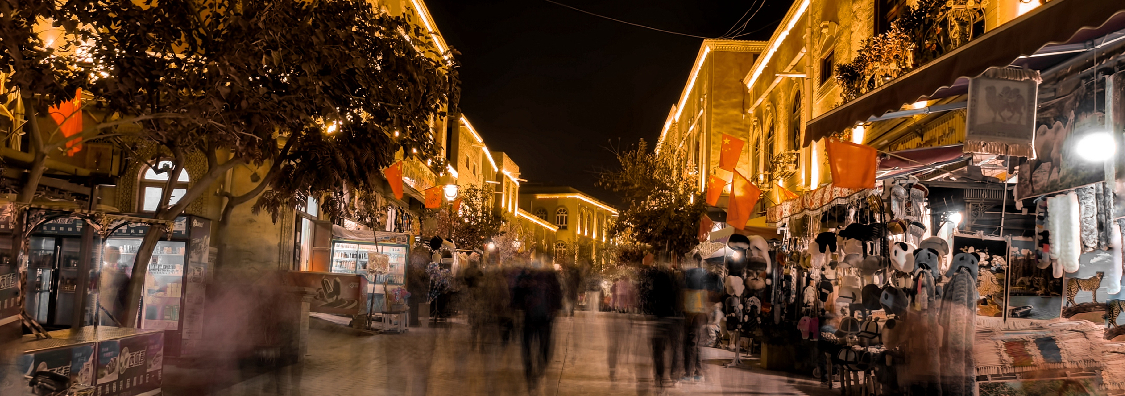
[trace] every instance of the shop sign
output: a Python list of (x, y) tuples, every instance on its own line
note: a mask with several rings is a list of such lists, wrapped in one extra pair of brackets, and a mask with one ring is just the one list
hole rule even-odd
[(19, 277), (14, 266), (8, 266), (0, 265), (0, 323), (4, 319), (19, 314), (20, 310), (19, 303), (19, 286), (18, 281)]
[(41, 235), (54, 235), (77, 236), (81, 235), (85, 222), (82, 218), (65, 217), (63, 218), (58, 218), (47, 221), (38, 226), (34, 233)]
[[(1106, 126), (1103, 114), (1095, 109), (1096, 96), (1092, 80), (1080, 81), (1071, 91), (1040, 105), (1036, 117), (1036, 128), (1034, 145), (1037, 158), (1021, 165), (1019, 169), (1019, 183), (1016, 190), (1018, 199), (1024, 199), (1076, 188), (1105, 180), (1105, 166), (1103, 162), (1087, 161), (1077, 149), (1078, 143), (1089, 134), (1104, 131)], [(1064, 90), (1064, 86), (1056, 84), (1058, 90)], [(1110, 99), (1112, 95), (1106, 95), (1106, 99)]]
[(969, 89), (967, 125), (964, 150), (967, 152), (1024, 157), (1034, 157), (1032, 146), (1034, 139), (1038, 81), (1038, 72), (1016, 71), (1005, 69), (990, 69), (981, 77), (970, 79)]
[[(40, 371), (47, 371), (68, 377), (73, 383), (90, 386), (93, 384), (95, 362), (94, 357), (95, 343), (82, 343), (62, 347), (28, 352), (20, 356), (17, 362), (18, 372), (26, 376), (30, 376)], [(17, 394), (31, 395), (31, 392)]]
[[(143, 223), (129, 223), (117, 229), (112, 235), (118, 237), (135, 236), (143, 236), (148, 232), (150, 225)], [(176, 217), (173, 227), (172, 237), (183, 238), (188, 237), (188, 217), (184, 216)]]

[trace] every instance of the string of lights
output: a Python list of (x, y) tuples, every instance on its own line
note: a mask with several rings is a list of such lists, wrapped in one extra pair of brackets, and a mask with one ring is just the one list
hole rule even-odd
[(624, 24), (670, 34), (672, 34), (703, 39), (711, 39), (711, 37), (702, 36), (684, 33), (666, 30), (635, 23), (622, 20), (602, 15), (581, 9), (551, 0), (545, 0), (543, 1), (590, 15)]

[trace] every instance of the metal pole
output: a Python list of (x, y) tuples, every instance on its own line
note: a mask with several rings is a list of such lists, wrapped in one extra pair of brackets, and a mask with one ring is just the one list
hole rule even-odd
[[(101, 255), (94, 254), (93, 249), (99, 249), (94, 244), (94, 227), (84, 219), (82, 233), (80, 258), (76, 269), (77, 275), (72, 316), (72, 333), (80, 333), (82, 328), (85, 317), (86, 304), (90, 280), (89, 273), (91, 269), (90, 262)], [(96, 206), (98, 185), (94, 184), (90, 188), (88, 209), (93, 210)], [(94, 318), (97, 318), (97, 311), (93, 310)]]

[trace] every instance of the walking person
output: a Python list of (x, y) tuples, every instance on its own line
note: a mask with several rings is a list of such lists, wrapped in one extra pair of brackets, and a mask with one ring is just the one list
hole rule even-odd
[(642, 311), (653, 320), (654, 326), (651, 342), (654, 372), (654, 384), (661, 387), (673, 385), (676, 372), (680, 369), (679, 359), (680, 339), (683, 325), (681, 288), (675, 274), (667, 264), (655, 265), (651, 254), (644, 259), (645, 266), (643, 288)]
[(684, 329), (683, 346), (684, 368), (685, 372), (683, 380), (699, 382), (703, 380), (703, 372), (701, 356), (701, 348), (704, 344), (703, 340), (709, 337), (704, 333), (713, 304), (721, 290), (720, 280), (717, 274), (711, 273), (702, 267), (702, 258), (698, 253), (693, 256), (694, 267), (684, 271)]
[(562, 293), (558, 276), (555, 272), (535, 268), (527, 271), (520, 276), (513, 298), (514, 305), (523, 310), (523, 333), (521, 349), (529, 394), (538, 394), (539, 383), (551, 358), (552, 340), (551, 336), (553, 323), (558, 310), (562, 308)]

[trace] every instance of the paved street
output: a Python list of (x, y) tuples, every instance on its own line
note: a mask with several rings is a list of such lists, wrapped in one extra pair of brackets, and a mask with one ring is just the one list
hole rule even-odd
[[(497, 340), (487, 343), (483, 351), (474, 351), (469, 347), (467, 326), (456, 324), (449, 328), (413, 329), (402, 335), (357, 336), (339, 332), (312, 329), (309, 352), (305, 362), (244, 379), (229, 378), (230, 371), (221, 367), (211, 367), (188, 370), (174, 369), (166, 377), (164, 394), (171, 396), (209, 394), (222, 396), (251, 395), (404, 395), (408, 394), (445, 395), (527, 395), (518, 338), (505, 347)], [(615, 322), (624, 327), (619, 341), (621, 349), (615, 381), (610, 380), (607, 361), (608, 327), (616, 314), (577, 313), (574, 318), (560, 318), (555, 324), (553, 357), (538, 392), (543, 395), (581, 395), (588, 394), (633, 395), (663, 394), (652, 386), (651, 350), (644, 326), (627, 321)], [(707, 394), (824, 395), (836, 394), (810, 378), (758, 369), (734, 369), (721, 367), (731, 356), (730, 352), (707, 348), (704, 355), (705, 379), (700, 383), (685, 383), (673, 388), (666, 388), (664, 394)], [(200, 383), (205, 377), (211, 384), (210, 389), (180, 388), (175, 384)]]

